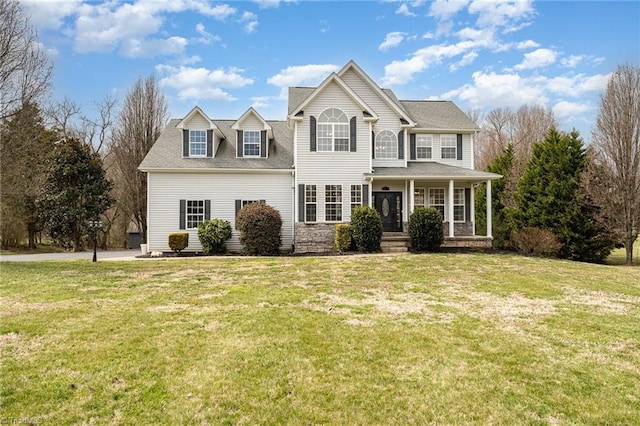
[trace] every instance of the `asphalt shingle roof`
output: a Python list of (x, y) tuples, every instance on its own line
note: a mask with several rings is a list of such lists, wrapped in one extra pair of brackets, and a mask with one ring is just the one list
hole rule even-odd
[(502, 177), (498, 174), (453, 166), (435, 162), (409, 162), (406, 167), (375, 167), (373, 173), (366, 173), (364, 176), (378, 178), (382, 177), (395, 178), (423, 178), (427, 177), (430, 179), (462, 179), (467, 178), (470, 180), (493, 180)]
[(173, 118), (167, 125), (156, 142), (138, 168), (142, 170), (155, 169), (287, 169), (293, 169), (293, 134), (284, 121), (275, 121), (267, 120), (268, 124), (273, 128), (274, 139), (269, 141), (268, 158), (236, 158), (236, 131), (230, 127), (237, 120), (212, 120), (215, 124), (227, 138), (221, 142), (214, 158), (182, 158), (182, 130), (175, 127), (181, 120)]
[(435, 100), (437, 101), (425, 100), (418, 101), (410, 100), (401, 100), (400, 103), (417, 124), (418, 128), (441, 130), (476, 131), (480, 130), (476, 124), (461, 110), (452, 101)]

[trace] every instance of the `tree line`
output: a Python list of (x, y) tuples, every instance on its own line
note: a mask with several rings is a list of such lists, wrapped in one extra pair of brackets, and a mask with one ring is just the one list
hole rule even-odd
[[(516, 111), (495, 109), (482, 119), (474, 110), (469, 115), (482, 127), (477, 137), (476, 164), (485, 170), (503, 175), (492, 187), (494, 247), (501, 249), (515, 249), (526, 253), (537, 250), (541, 253), (574, 260), (600, 262), (608, 256), (613, 248), (620, 245), (625, 247), (627, 264), (633, 264), (633, 247), (640, 230), (640, 67), (626, 64), (618, 67), (612, 74), (600, 99), (599, 113), (594, 124), (591, 143), (586, 146), (577, 131), (565, 132), (558, 130), (552, 111), (536, 106), (525, 105)], [(486, 208), (485, 187), (478, 188), (476, 200), (476, 221), (479, 234), (486, 230)]]

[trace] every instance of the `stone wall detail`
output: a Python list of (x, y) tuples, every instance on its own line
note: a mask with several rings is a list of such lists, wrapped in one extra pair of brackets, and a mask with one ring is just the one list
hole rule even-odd
[(296, 222), (294, 230), (295, 253), (328, 253), (334, 251), (335, 223), (306, 223)]

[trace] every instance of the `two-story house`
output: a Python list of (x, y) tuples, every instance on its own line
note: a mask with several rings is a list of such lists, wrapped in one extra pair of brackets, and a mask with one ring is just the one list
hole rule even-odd
[[(381, 214), (384, 232), (406, 233), (409, 215), (416, 206), (433, 206), (441, 212), (445, 223), (445, 244), (452, 246), (491, 246), (491, 210), (487, 209), (487, 236), (475, 236), (474, 189), (479, 183), (487, 183), (487, 200), (491, 197), (491, 182), (501, 175), (474, 170), (473, 147), (474, 135), (479, 129), (459, 108), (449, 101), (398, 100), (392, 91), (380, 88), (358, 65), (351, 61), (338, 72), (332, 74), (316, 87), (290, 87), (287, 121), (266, 120), (252, 107), (236, 120), (211, 119), (197, 106), (183, 118), (171, 120), (139, 167), (148, 174), (148, 248), (152, 251), (168, 251), (167, 238), (168, 233), (184, 230), (190, 233), (188, 250), (201, 251), (197, 235), (197, 225), (209, 218), (227, 219), (234, 225), (237, 212), (249, 202), (264, 202), (279, 210), (283, 220), (283, 248), (292, 248), (297, 253), (331, 251), (335, 224), (349, 222), (352, 209), (360, 205), (371, 205)], [(231, 250), (241, 250), (238, 234), (236, 230), (227, 247)]]

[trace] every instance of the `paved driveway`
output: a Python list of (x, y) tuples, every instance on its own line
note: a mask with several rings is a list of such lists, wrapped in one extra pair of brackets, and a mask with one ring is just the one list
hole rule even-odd
[[(84, 252), (43, 253), (37, 254), (5, 255), (0, 255), (0, 262), (17, 261), (52, 261), (59, 260), (82, 259), (92, 260), (93, 256), (93, 251), (86, 251)], [(99, 261), (103, 259), (133, 260), (136, 256), (141, 254), (140, 249), (129, 249), (131, 250), (108, 251), (97, 251), (97, 260)]]

